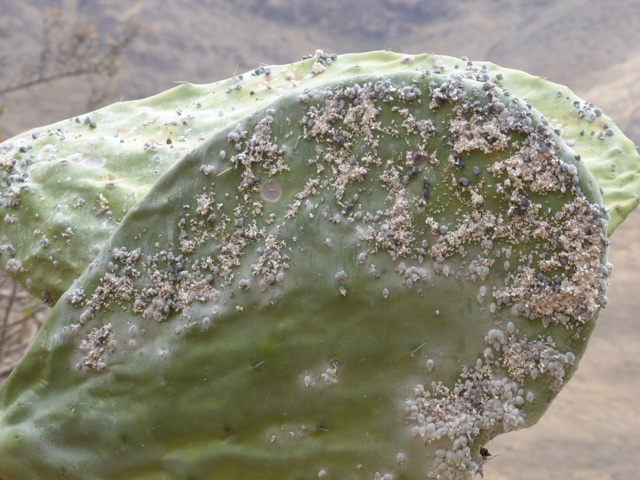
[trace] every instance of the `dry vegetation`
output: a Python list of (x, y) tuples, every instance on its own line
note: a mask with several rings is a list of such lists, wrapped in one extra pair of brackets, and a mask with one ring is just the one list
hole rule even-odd
[(0, 274), (0, 384), (6, 379), (22, 356), (26, 348), (30, 343), (48, 314), (50, 308), (41, 302), (34, 299), (14, 282), (3, 274)]

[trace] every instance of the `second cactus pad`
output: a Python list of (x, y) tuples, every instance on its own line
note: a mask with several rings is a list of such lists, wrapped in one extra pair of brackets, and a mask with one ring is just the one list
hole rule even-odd
[[(482, 471), (487, 441), (499, 434), (535, 423), (576, 368), (603, 302), (610, 267), (606, 262), (607, 220), (598, 186), (583, 162), (533, 106), (485, 80), (485, 67), (447, 73), (417, 69), (385, 72), (353, 70), (348, 74), (275, 98), (216, 132), (166, 172), (143, 199), (128, 212), (104, 249), (58, 304), (27, 355), (1, 392), (0, 478), (64, 478), (279, 479), (470, 479)], [(314, 75), (322, 76), (323, 65), (311, 61)]]

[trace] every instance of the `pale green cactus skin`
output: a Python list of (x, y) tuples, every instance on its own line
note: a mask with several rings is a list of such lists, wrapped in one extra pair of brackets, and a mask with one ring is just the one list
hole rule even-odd
[[(470, 69), (466, 61), (446, 56), (421, 55), (409, 56), (388, 52), (344, 55), (321, 75), (314, 75), (309, 69), (314, 60), (268, 68), (270, 74), (251, 72), (209, 85), (185, 84), (148, 99), (117, 103), (92, 113), (26, 132), (4, 143), (0, 148), (1, 165), (9, 181), (3, 192), (5, 206), (20, 206), (6, 210), (2, 232), (0, 266), (34, 295), (53, 304), (86, 267), (105, 243), (127, 211), (143, 197), (163, 172), (219, 129), (231, 124), (281, 95), (318, 86), (332, 79), (339, 79), (363, 72), (433, 71), (439, 69), (447, 74)], [(564, 87), (520, 71), (503, 68), (487, 62), (473, 64), (475, 69), (485, 64), (491, 81), (507, 89), (515, 96), (529, 101), (552, 123), (561, 125), (563, 138), (597, 177), (610, 215), (609, 235), (639, 203), (640, 169), (634, 144), (623, 135), (611, 119)], [(12, 256), (18, 261), (6, 266)]]
[[(184, 85), (151, 99), (114, 105), (90, 115), (97, 127), (68, 121), (42, 131), (65, 130), (65, 140), (55, 140), (56, 159), (34, 158), (34, 164), (19, 167), (29, 174), (12, 214), (19, 218), (2, 230), (23, 265), (14, 275), (37, 291), (62, 296), (31, 348), (0, 393), (0, 479), (145, 479), (372, 479), (473, 478), (483, 470), (481, 449), (495, 435), (534, 424), (576, 369), (605, 298), (607, 236), (638, 202), (638, 157), (629, 141), (592, 106), (580, 118), (575, 96), (566, 89), (516, 71), (444, 57), (399, 55), (383, 51), (329, 58), (318, 51), (315, 58), (207, 86)], [(45, 146), (28, 133), (5, 144), (5, 167)], [(51, 241), (52, 255), (33, 246), (33, 228), (54, 237), (48, 222), (59, 212), (58, 230), (73, 225), (74, 236)], [(99, 206), (72, 207), (79, 196), (93, 201), (103, 194), (113, 215)], [(484, 131), (472, 119), (472, 110), (487, 107)], [(102, 167), (80, 166), (89, 158), (104, 159)], [(60, 276), (45, 273), (56, 260)], [(519, 107), (508, 110), (511, 98), (520, 97)], [(341, 95), (345, 105), (332, 111)], [(607, 224), (604, 206), (612, 211)]]

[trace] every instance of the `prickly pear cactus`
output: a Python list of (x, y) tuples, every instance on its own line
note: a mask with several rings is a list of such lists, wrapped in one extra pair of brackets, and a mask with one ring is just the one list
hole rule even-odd
[(0, 393), (0, 479), (120, 479), (470, 479), (481, 473), (491, 437), (534, 424), (576, 369), (601, 307), (611, 267), (606, 261), (607, 237), (637, 203), (639, 163), (633, 146), (598, 109), (574, 96), (568, 89), (515, 71), (443, 57), (397, 55), (386, 51), (333, 57), (320, 52), (303, 62), (259, 70), (208, 86), (185, 85), (147, 100), (117, 104), (89, 115), (26, 134), (3, 144), (5, 219), (2, 261), (6, 270), (35, 291), (61, 298), (34, 343)]

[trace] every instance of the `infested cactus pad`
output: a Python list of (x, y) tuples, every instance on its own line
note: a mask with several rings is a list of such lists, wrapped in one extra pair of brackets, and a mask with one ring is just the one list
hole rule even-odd
[[(220, 122), (160, 176), (111, 232), (102, 231), (104, 247), (62, 297), (29, 352), (1, 392), (0, 478), (53, 478), (298, 479), (470, 479), (482, 472), (487, 442), (496, 435), (534, 424), (575, 370), (602, 305), (611, 268), (606, 260), (608, 216), (598, 182), (580, 148), (628, 148), (620, 133), (567, 138), (530, 99), (513, 94), (521, 74), (483, 64), (381, 53), (334, 57), (320, 53), (305, 62), (253, 73), (262, 79), (248, 91), (240, 77), (221, 91), (238, 106), (233, 121)], [(624, 206), (633, 193), (616, 193), (614, 199)], [(578, 107), (601, 119), (601, 113), (579, 102)]]
[(533, 106), (552, 123), (552, 127), (597, 177), (610, 218), (609, 235), (639, 203), (640, 177), (635, 147), (600, 109), (578, 97), (565, 87), (519, 71), (507, 69), (487, 62), (476, 64), (452, 57), (427, 55), (405, 56), (389, 52), (342, 55), (339, 60), (319, 51), (309, 60), (288, 65), (266, 67), (209, 85), (184, 85), (147, 99), (118, 103), (91, 113), (27, 132), (0, 145), (0, 169), (4, 176), (0, 194), (6, 208), (0, 246), (0, 264), (5, 272), (17, 280), (34, 295), (52, 304), (63, 294), (105, 244), (127, 211), (141, 200), (164, 172), (216, 132), (254, 113), (256, 109), (286, 94), (294, 95), (300, 103), (311, 100), (305, 89), (322, 88), (323, 84), (363, 73), (385, 74), (407, 71), (465, 75), (474, 70), (482, 70), (475, 76), (484, 95), (496, 88)]

